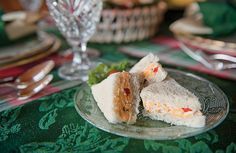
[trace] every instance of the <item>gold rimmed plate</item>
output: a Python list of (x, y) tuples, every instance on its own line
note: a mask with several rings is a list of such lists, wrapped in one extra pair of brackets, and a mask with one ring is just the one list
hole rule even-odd
[(51, 35), (47, 34), (44, 34), (39, 37), (33, 37), (31, 40), (27, 39), (18, 43), (15, 43), (9, 46), (0, 48), (0, 65), (15, 61), (20, 60), (24, 58), (30, 57), (36, 54), (42, 53), (43, 52), (51, 48), (55, 42), (55, 38)]
[(22, 59), (18, 61), (8, 63), (0, 65), (0, 70), (1, 70), (14, 67), (24, 65), (29, 63), (34, 62), (41, 59), (45, 58), (50, 55), (58, 51), (61, 45), (61, 40), (54, 36), (50, 36), (53, 37), (54, 41), (53, 45), (49, 48), (50, 49), (45, 50), (42, 52), (33, 56), (27, 57)]

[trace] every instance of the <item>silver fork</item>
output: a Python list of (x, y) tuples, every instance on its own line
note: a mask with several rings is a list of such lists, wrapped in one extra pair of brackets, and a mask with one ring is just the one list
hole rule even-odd
[(222, 60), (230, 62), (236, 63), (236, 57), (230, 56), (231, 55), (221, 54), (214, 54), (207, 56), (211, 59), (220, 60)]
[(222, 70), (231, 69), (235, 69), (236, 67), (236, 63), (224, 63), (215, 59), (212, 57), (210, 57), (204, 53), (202, 52), (204, 51), (199, 50), (195, 51), (186, 46), (184, 43), (180, 42), (179, 41), (179, 45), (182, 50), (189, 56), (193, 59), (199, 62), (205, 66), (206, 67), (210, 69), (221, 71)]

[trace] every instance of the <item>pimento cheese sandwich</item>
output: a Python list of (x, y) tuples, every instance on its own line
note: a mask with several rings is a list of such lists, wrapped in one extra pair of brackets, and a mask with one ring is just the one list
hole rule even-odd
[(141, 91), (141, 98), (143, 103), (144, 109), (144, 114), (154, 120), (159, 120), (176, 125), (183, 125), (191, 127), (197, 127), (197, 128), (205, 126), (205, 121), (206, 117), (202, 114), (201, 109), (201, 105), (197, 97), (192, 93), (183, 87), (172, 78), (169, 77), (163, 81), (155, 83), (148, 86)]
[(131, 68), (129, 72), (132, 73), (137, 73), (141, 75), (146, 81), (147, 79), (148, 84), (154, 83), (155, 82), (159, 82), (163, 81), (166, 77), (167, 76), (167, 72), (164, 69), (160, 63), (158, 63), (159, 59), (158, 57), (150, 53), (151, 54), (149, 54), (141, 59), (140, 61)]

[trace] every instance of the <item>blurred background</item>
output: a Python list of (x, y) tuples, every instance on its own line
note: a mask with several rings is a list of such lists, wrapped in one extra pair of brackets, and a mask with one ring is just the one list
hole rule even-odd
[[(140, 58), (149, 52), (158, 52), (171, 55), (172, 52), (167, 52), (167, 47), (169, 50), (173, 49), (173, 44), (177, 44), (175, 47), (179, 49), (178, 42), (182, 42), (192, 47), (199, 48), (204, 52), (212, 54), (217, 53), (221, 53), (229, 55), (236, 56), (235, 52), (236, 48), (235, 40), (236, 22), (236, 1), (234, 0), (103, 0), (103, 8), (100, 21), (97, 25), (97, 31), (89, 41), (89, 46), (93, 46), (101, 52), (96, 54), (96, 57), (104, 52), (104, 43), (111, 45), (116, 44), (116, 48), (110, 50), (116, 54), (116, 50), (135, 58)], [(68, 48), (68, 42), (62, 37), (63, 33), (57, 29), (58, 25), (55, 24), (52, 15), (53, 11), (48, 11), (46, 1), (42, 0), (0, 0), (0, 9), (1, 13), (0, 28), (0, 36), (1, 40), (0, 45), (2, 51), (0, 57), (7, 59), (11, 55), (5, 54), (10, 50), (15, 49), (1, 47), (2, 46), (11, 46), (20, 39), (33, 34), (40, 40), (39, 31), (54, 31), (50, 33), (55, 37), (60, 37), (63, 43), (59, 50), (60, 53)], [(166, 58), (160, 59), (165, 63), (172, 65), (183, 63), (179, 66), (188, 67), (189, 63), (184, 62), (180, 59), (175, 60), (171, 57), (169, 62)], [(0, 68), (5, 68), (9, 66), (10, 60), (0, 63)], [(182, 58), (189, 58), (181, 49), (177, 56), (186, 56)], [(168, 37), (168, 44), (162, 44), (162, 42), (167, 42), (165, 37)], [(232, 77), (236, 77), (236, 73), (232, 72)], [(62, 58), (58, 61), (63, 63)], [(216, 71), (218, 74), (225, 73)], [(51, 55), (50, 52), (45, 56)], [(154, 47), (149, 49), (150, 45)], [(49, 46), (54, 44), (53, 41)], [(25, 42), (29, 42), (26, 38)], [(146, 43), (146, 45), (141, 45)], [(23, 46), (23, 51), (25, 46)], [(116, 56), (114, 56), (115, 61)]]
[[(23, 9), (22, 5), (20, 4), (19, 0), (0, 0), (0, 5), (2, 9), (6, 12), (15, 11)], [(168, 4), (170, 8), (175, 8), (182, 9), (191, 3), (195, 1), (196, 0), (165, 0)], [(46, 10), (47, 8), (45, 2), (43, 2), (43, 4), (41, 8), (39, 9), (42, 10)]]

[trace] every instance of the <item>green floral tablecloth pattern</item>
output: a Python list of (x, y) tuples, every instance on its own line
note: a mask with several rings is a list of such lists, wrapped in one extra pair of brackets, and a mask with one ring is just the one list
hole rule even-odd
[[(136, 153), (150, 153), (154, 152), (173, 153), (171, 152), (180, 153), (236, 153), (236, 114), (235, 110), (236, 98), (236, 82), (227, 80), (223, 80), (203, 74), (196, 73), (196, 74), (208, 79), (220, 86), (229, 98), (231, 107), (230, 112), (226, 119), (221, 125), (210, 131), (190, 138), (167, 141), (162, 141), (140, 140), (117, 136), (103, 131), (91, 125), (82, 119), (75, 110), (73, 101), (75, 92), (78, 90), (78, 87), (71, 88), (40, 99), (14, 109), (5, 111), (0, 113), (0, 152), (16, 152), (29, 153), (34, 152), (38, 153), (45, 152), (53, 153), (56, 152), (61, 152), (65, 153), (70, 152), (76, 152), (87, 153), (96, 152), (115, 153), (119, 152)], [(127, 59), (128, 57), (116, 51), (117, 45), (113, 44), (109, 45), (96, 45), (94, 44), (90, 47), (95, 47), (102, 51), (102, 58), (111, 61), (118, 61), (122, 59)], [(179, 69), (184, 70), (184, 69), (176, 67)]]

